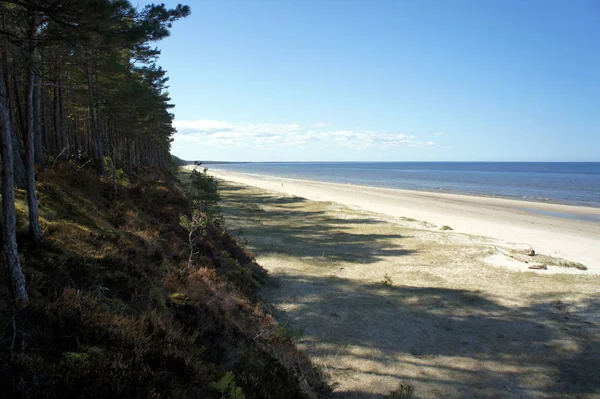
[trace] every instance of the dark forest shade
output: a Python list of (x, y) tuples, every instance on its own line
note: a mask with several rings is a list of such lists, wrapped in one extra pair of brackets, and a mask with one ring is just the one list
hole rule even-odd
[[(141, 166), (166, 167), (170, 160), (169, 150), (174, 131), (170, 100), (166, 90), (167, 74), (156, 64), (160, 51), (151, 47), (151, 43), (168, 37), (172, 22), (189, 14), (189, 7), (180, 5), (170, 10), (162, 4), (135, 8), (129, 1), (119, 0), (88, 1), (80, 0), (5, 0), (0, 3), (0, 61), (1, 65), (0, 98), (2, 115), (0, 122), (3, 156), (4, 245), (6, 254), (11, 253), (14, 231), (14, 185), (27, 190), (29, 214), (30, 240), (38, 246), (43, 238), (39, 220), (36, 187), (36, 167), (44, 168), (47, 158), (74, 158), (88, 162), (106, 176), (108, 165), (114, 178), (117, 165), (122, 165), (130, 171)], [(6, 256), (11, 271), (19, 269), (18, 256)], [(13, 286), (18, 283), (13, 272)]]

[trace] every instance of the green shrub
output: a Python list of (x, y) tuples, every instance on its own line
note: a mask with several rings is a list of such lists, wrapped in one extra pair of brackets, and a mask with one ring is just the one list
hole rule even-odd
[(204, 168), (203, 172), (198, 172), (197, 170), (193, 170), (190, 177), (191, 198), (199, 207), (201, 211), (205, 213), (210, 217), (220, 217), (221, 211), (219, 204), (220, 198), (218, 191), (218, 185), (216, 179), (207, 173), (208, 169)]
[(294, 339), (299, 339), (303, 337), (304, 335), (304, 330), (302, 329), (291, 329), (287, 327), (286, 326), (286, 325), (279, 324), (276, 329), (275, 332), (275, 336), (283, 338)]
[(413, 388), (410, 385), (406, 384), (400, 383), (397, 389), (393, 391), (392, 391), (387, 395), (384, 397), (387, 399), (407, 399), (411, 398), (414, 392)]
[(227, 372), (219, 381), (210, 383), (210, 387), (221, 393), (225, 397), (229, 397), (233, 399), (245, 399), (245, 396), (241, 388), (236, 385), (234, 376), (233, 372)]
[(117, 181), (122, 182), (125, 178), (126, 174), (124, 170), (121, 168), (120, 168), (116, 170), (116, 177)]
[(385, 272), (384, 278), (381, 282), (384, 286), (393, 287), (393, 281), (390, 275), (386, 273)]
[(198, 208), (193, 209), (191, 218), (186, 215), (182, 215), (180, 218), (180, 226), (186, 230), (188, 234), (189, 255), (188, 260), (188, 267), (192, 266), (194, 255), (198, 254), (197, 246), (200, 240), (205, 236), (206, 232), (207, 221)]

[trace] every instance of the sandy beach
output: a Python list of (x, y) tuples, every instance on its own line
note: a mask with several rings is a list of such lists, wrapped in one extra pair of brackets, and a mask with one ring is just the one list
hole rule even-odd
[[(600, 275), (600, 209), (565, 205), (440, 193), (423, 192), (341, 184), (227, 172), (211, 167), (209, 172), (219, 178), (230, 181), (318, 201), (329, 201), (393, 217), (407, 218), (430, 223), (438, 227), (449, 226), (456, 232), (491, 238), (506, 246), (517, 248), (534, 248), (538, 253), (581, 263), (588, 268), (587, 273)], [(564, 214), (579, 217), (584, 220), (553, 216)]]
[[(600, 394), (600, 300), (598, 266), (594, 261), (599, 248), (597, 223), (541, 215), (535, 212), (575, 212), (594, 219), (598, 210), (516, 201), (392, 190), (227, 173), (215, 169), (209, 172), (220, 178), (221, 203), (228, 229), (239, 236), (270, 276), (262, 292), (283, 329), (327, 376), (337, 398), (380, 398), (401, 388), (413, 390), (412, 398), (597, 398)], [(532, 245), (538, 253), (530, 258), (522, 251)], [(530, 270), (531, 265), (544, 263), (547, 270)], [(579, 270), (573, 260), (585, 263), (587, 270)], [(454, 230), (441, 230), (445, 224)]]

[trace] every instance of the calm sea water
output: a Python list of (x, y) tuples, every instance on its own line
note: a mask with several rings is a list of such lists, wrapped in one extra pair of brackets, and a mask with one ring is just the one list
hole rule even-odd
[(510, 162), (392, 162), (388, 163), (366, 162), (303, 162), (301, 163), (251, 163), (206, 165), (210, 168), (246, 173), (266, 175), (391, 188), (441, 192), (522, 199), (534, 201), (561, 203), (596, 207), (600, 207), (600, 163), (532, 163)]

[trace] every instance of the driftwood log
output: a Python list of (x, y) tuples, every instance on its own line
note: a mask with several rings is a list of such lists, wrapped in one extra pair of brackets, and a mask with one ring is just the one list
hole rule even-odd
[(547, 270), (547, 265), (543, 264), (536, 264), (528, 267), (530, 268), (528, 269), (541, 270)]

